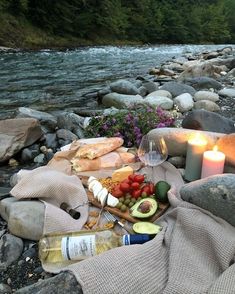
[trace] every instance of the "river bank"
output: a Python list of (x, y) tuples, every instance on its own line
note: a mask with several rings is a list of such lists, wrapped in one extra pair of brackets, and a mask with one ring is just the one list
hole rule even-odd
[[(169, 113), (177, 113), (179, 131), (183, 124), (186, 129), (196, 121), (196, 127), (200, 126), (203, 131), (217, 132), (230, 134), (234, 133), (235, 103), (234, 74), (235, 61), (234, 48), (229, 47), (219, 50), (189, 54), (168, 60), (159, 66), (152, 65), (148, 74), (134, 78), (114, 81), (97, 91), (89, 99), (95, 104), (88, 109), (75, 108), (71, 112), (69, 108), (65, 108), (60, 112), (42, 112), (26, 107), (17, 108), (17, 115), (13, 118), (1, 121), (0, 129), (3, 136), (5, 149), (1, 154), (1, 199), (7, 198), (2, 206), (2, 211), (7, 211), (12, 198), (8, 198), (8, 191), (16, 184), (13, 174), (18, 170), (25, 167), (32, 169), (47, 163), (61, 147), (84, 136), (84, 131), (92, 114), (104, 114), (108, 115), (128, 109), (131, 103), (146, 103), (154, 107), (159, 106)], [(67, 283), (70, 293), (76, 293), (80, 291), (73, 276), (67, 274), (56, 276), (50, 279), (53, 275), (46, 273), (39, 264), (37, 253), (37, 241), (29, 234), (40, 234), (43, 226), (43, 221), (40, 217), (37, 226), (37, 231), (23, 216), (22, 220), (26, 221), (27, 231), (27, 238), (18, 235), (18, 239), (13, 238), (14, 224), (10, 232), (8, 226), (10, 215), (2, 213), (0, 228), (1, 236), (7, 236), (10, 244), (16, 244), (8, 249), (17, 252), (13, 260), (7, 260), (5, 269), (1, 271), (1, 286), (5, 293), (37, 293), (40, 287), (41, 293), (47, 293), (48, 286), (57, 289), (59, 280), (63, 288), (63, 283)], [(170, 151), (171, 162), (179, 168), (184, 168), (183, 159), (185, 155), (180, 147), (177, 143), (181, 156), (174, 155), (176, 148)], [(43, 211), (43, 205), (38, 204), (32, 213), (39, 216)], [(27, 202), (21, 210), (27, 209), (32, 204)], [(37, 283), (32, 288), (24, 289), (23, 287)], [(97, 104), (102, 104), (102, 109), (97, 110)], [(180, 157), (182, 162), (177, 161), (174, 157)], [(22, 134), (23, 129), (24, 136), (19, 137), (18, 133)], [(193, 112), (194, 116), (186, 120)], [(8, 140), (9, 134), (13, 140)], [(200, 118), (195, 114), (200, 113)]]

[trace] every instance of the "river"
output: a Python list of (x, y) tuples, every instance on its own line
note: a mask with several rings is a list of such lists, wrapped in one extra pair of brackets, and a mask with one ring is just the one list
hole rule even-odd
[(75, 50), (60, 51), (50, 50), (45, 50), (30, 52), (0, 53), (0, 119), (14, 117), (18, 106), (24, 106), (39, 110), (51, 112), (57, 110), (66, 109), (71, 110), (75, 108), (88, 108), (91, 101), (82, 95), (102, 88), (112, 81), (121, 78), (133, 79), (138, 75), (146, 75), (151, 67), (157, 66), (173, 57), (177, 57), (189, 52), (193, 53), (222, 48), (227, 45), (160, 45), (156, 46), (125, 46), (119, 47), (111, 46), (79, 48)]

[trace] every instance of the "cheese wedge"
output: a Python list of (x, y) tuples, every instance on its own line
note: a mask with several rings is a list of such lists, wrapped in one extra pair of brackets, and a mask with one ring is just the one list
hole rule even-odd
[(121, 168), (116, 170), (116, 171), (113, 172), (112, 176), (112, 180), (114, 181), (118, 181), (120, 182), (126, 179), (127, 177), (128, 179), (128, 176), (133, 174), (133, 169), (129, 166), (128, 166)]

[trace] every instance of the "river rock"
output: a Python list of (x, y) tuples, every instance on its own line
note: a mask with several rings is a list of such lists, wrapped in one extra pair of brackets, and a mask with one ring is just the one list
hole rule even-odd
[(155, 82), (149, 81), (144, 83), (143, 84), (143, 85), (147, 91), (147, 93), (151, 93), (157, 90), (159, 86), (159, 84)]
[(11, 233), (14, 235), (22, 238), (36, 241), (40, 239), (43, 233), (44, 217), (45, 208), (43, 203), (39, 201), (35, 201), (21, 200), (22, 201), (17, 201), (13, 203), (9, 206), (8, 217), (8, 227)]
[(235, 130), (234, 121), (230, 119), (224, 117), (216, 113), (204, 110), (194, 110), (187, 114), (187, 116), (183, 119), (182, 124), (183, 128), (199, 130), (208, 131), (212, 132), (225, 133), (227, 134), (235, 132)]
[(227, 163), (235, 166), (235, 133), (227, 135), (226, 135), (219, 139), (217, 143), (218, 149), (224, 153), (225, 153), (226, 157), (226, 161)]
[(209, 100), (201, 100), (194, 103), (194, 109), (202, 109), (213, 112), (216, 112), (220, 110), (220, 108), (216, 103)]
[(235, 89), (233, 88), (225, 88), (221, 90), (218, 92), (219, 95), (227, 97), (233, 97), (231, 98), (235, 97)]
[(159, 96), (151, 96), (152, 94), (151, 92), (144, 100), (145, 104), (147, 104), (153, 107), (160, 107), (165, 110), (169, 110), (173, 108), (173, 102), (170, 98)]
[(17, 294), (34, 294), (38, 293), (43, 294), (63, 294), (67, 293), (72, 294), (82, 294), (83, 292), (81, 287), (72, 273), (68, 272), (63, 272), (53, 277), (42, 280), (34, 284), (20, 289), (15, 292)]
[(10, 234), (5, 234), (7, 235), (3, 235), (0, 240), (0, 269), (2, 270), (6, 270), (8, 266), (18, 259), (20, 256), (23, 250), (23, 242), (21, 239), (14, 236)]
[(56, 135), (58, 139), (62, 139), (62, 140), (71, 142), (78, 139), (78, 137), (70, 131), (65, 129), (60, 129), (56, 131)]
[(219, 100), (219, 95), (216, 93), (209, 91), (199, 91), (195, 93), (194, 98), (195, 101), (205, 100), (209, 100), (213, 102), (215, 102)]
[(180, 194), (183, 200), (187, 201), (196, 205), (204, 209), (209, 211), (218, 217), (222, 218), (228, 222), (235, 227), (235, 213), (234, 215), (235, 208), (235, 174), (223, 174), (221, 175), (217, 175), (211, 176), (207, 178), (195, 181), (185, 185), (180, 189)]
[(48, 148), (56, 149), (58, 146), (57, 138), (56, 133), (48, 133), (44, 135), (45, 140), (45, 144), (47, 147)]
[(23, 148), (31, 145), (35, 142), (42, 136), (42, 132), (38, 120), (30, 118), (19, 118), (17, 119), (9, 119), (0, 121), (0, 139), (1, 143), (0, 154), (0, 162), (3, 162), (7, 160), (17, 153)]
[(130, 82), (126, 80), (119, 80), (110, 84), (110, 88), (112, 91), (120, 94), (135, 95), (139, 94), (138, 88), (133, 84)]
[(8, 221), (10, 209), (10, 206), (17, 201), (17, 199), (13, 197), (8, 197), (10, 198), (6, 198), (0, 201), (0, 216), (6, 221)]
[(0, 200), (4, 199), (5, 198), (9, 197), (9, 193), (11, 189), (10, 187), (0, 187)]
[(172, 99), (172, 96), (170, 92), (165, 90), (157, 90), (153, 92), (146, 97), (147, 98), (148, 96), (159, 97), (157, 96), (166, 97)]
[(148, 92), (147, 91), (145, 87), (143, 86), (142, 86), (138, 88), (139, 92), (139, 93), (142, 97), (146, 96)]
[(187, 64), (185, 63), (184, 65), (188, 66), (187, 67), (180, 75), (178, 78), (179, 81), (183, 81), (188, 78), (191, 78), (204, 76), (213, 77), (211, 78), (217, 77), (215, 74), (215, 67), (209, 62), (202, 62), (197, 60), (197, 61), (188, 62)]
[(178, 96), (174, 99), (174, 103), (176, 107), (177, 107), (179, 111), (183, 113), (192, 109), (194, 105), (193, 97), (188, 93), (185, 93)]
[(144, 100), (142, 96), (138, 95), (127, 95), (116, 93), (111, 93), (106, 95), (105, 95), (102, 100), (102, 104), (108, 107), (114, 107), (120, 109), (125, 109), (133, 106), (137, 104), (143, 104), (144, 102)]
[(57, 121), (56, 117), (48, 113), (31, 109), (32, 108), (23, 107), (19, 107), (17, 117), (26, 117), (33, 118), (38, 120), (42, 126), (44, 126), (49, 130), (53, 130), (55, 129), (57, 125)]
[(39, 147), (37, 144), (33, 144), (33, 145), (27, 148), (24, 148), (21, 153), (21, 160), (22, 162), (26, 162), (30, 161), (38, 155), (39, 155), (40, 152)]
[(220, 89), (223, 87), (221, 83), (212, 78), (203, 76), (204, 77), (187, 78), (184, 82), (189, 85), (193, 87), (193, 88), (197, 90), (208, 89), (212, 88), (215, 89), (219, 90)]
[(212, 149), (212, 148), (220, 137), (224, 136), (224, 134), (219, 133), (209, 132), (199, 131), (180, 128), (158, 128), (152, 130), (148, 133), (149, 137), (155, 140), (156, 139), (160, 139), (162, 136), (165, 140), (166, 144), (168, 148), (168, 154), (171, 156), (185, 156), (186, 154), (187, 142), (192, 136), (196, 136), (197, 132), (198, 133), (203, 136), (207, 140), (208, 144), (207, 143), (208, 149)]
[(173, 82), (168, 82), (163, 85), (160, 89), (163, 90), (165, 90), (171, 93), (173, 97), (176, 97), (184, 93), (188, 93), (192, 95), (193, 96), (196, 92), (196, 90), (192, 87), (188, 85), (182, 83), (171, 81)]

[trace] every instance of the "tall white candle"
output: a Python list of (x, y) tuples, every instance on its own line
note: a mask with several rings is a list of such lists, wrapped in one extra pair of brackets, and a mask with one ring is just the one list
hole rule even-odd
[(209, 177), (209, 176), (218, 174), (222, 174), (224, 169), (225, 155), (225, 154), (219, 151), (218, 150), (217, 146), (216, 146), (210, 151), (205, 151), (203, 155), (202, 170), (201, 174), (201, 178)]

